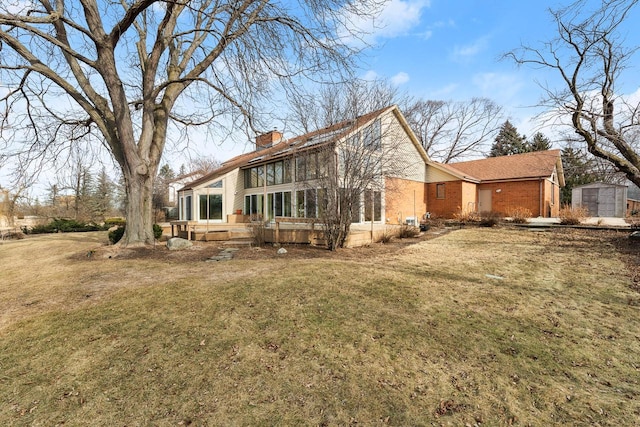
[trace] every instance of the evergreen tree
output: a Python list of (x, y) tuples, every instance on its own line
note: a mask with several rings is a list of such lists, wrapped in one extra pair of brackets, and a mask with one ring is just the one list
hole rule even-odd
[(524, 153), (529, 152), (525, 136), (519, 134), (515, 126), (512, 125), (508, 119), (501, 127), (499, 132), (495, 139), (488, 157), (494, 157)]
[(532, 140), (527, 144), (528, 151), (532, 152), (535, 151), (543, 151), (551, 149), (552, 145), (550, 140), (541, 132), (537, 132), (534, 136)]
[(594, 160), (587, 155), (584, 151), (569, 146), (562, 149), (561, 155), (562, 159), (565, 182), (565, 186), (561, 190), (561, 204), (570, 204), (572, 197), (572, 189), (578, 186), (598, 181), (602, 178), (597, 172), (595, 168), (596, 166)]
[(113, 208), (113, 184), (108, 175), (104, 167), (103, 167), (97, 180), (92, 196), (91, 211), (92, 209), (92, 218), (94, 221), (99, 220), (104, 220)]

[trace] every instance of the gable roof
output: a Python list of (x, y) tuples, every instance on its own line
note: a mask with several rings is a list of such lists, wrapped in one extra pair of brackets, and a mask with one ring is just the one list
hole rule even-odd
[(251, 165), (258, 165), (289, 156), (295, 152), (307, 151), (334, 143), (364, 127), (374, 120), (388, 112), (393, 111), (415, 146), (419, 147), (421, 156), (427, 161), (428, 157), (396, 105), (392, 105), (334, 125), (275, 143), (271, 147), (263, 148), (237, 156), (223, 163), (221, 167), (204, 176), (185, 185), (180, 191), (192, 189), (212, 180), (219, 178), (233, 170)]
[(549, 178), (555, 170), (560, 185), (564, 187), (564, 178), (560, 150), (554, 149), (507, 156), (491, 157), (484, 159), (454, 163), (443, 165), (449, 170), (472, 180), (487, 181), (494, 181), (517, 180)]

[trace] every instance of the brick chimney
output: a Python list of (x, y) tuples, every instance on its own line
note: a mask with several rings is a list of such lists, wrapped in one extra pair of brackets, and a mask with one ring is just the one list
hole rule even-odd
[(270, 131), (264, 134), (258, 135), (256, 138), (256, 150), (260, 150), (262, 149), (271, 147), (274, 143), (279, 142), (282, 138), (282, 133), (274, 129), (273, 131)]

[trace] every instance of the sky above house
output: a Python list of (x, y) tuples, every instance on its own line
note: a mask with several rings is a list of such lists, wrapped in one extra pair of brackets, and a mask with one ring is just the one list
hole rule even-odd
[[(477, 97), (487, 97), (503, 107), (505, 114), (522, 134), (529, 136), (539, 130), (546, 134), (552, 134), (554, 129), (545, 129), (534, 117), (543, 110), (537, 106), (544, 93), (539, 84), (561, 87), (558, 76), (549, 70), (535, 69), (529, 66), (517, 66), (513, 61), (501, 58), (505, 53), (524, 45), (538, 47), (558, 34), (549, 10), (569, 5), (572, 1), (542, 0), (391, 0), (386, 4), (375, 25), (363, 20), (358, 24), (369, 33), (365, 38), (369, 46), (363, 59), (361, 77), (365, 79), (386, 79), (403, 92), (420, 99), (462, 101)], [(211, 147), (209, 153), (219, 159), (224, 160), (253, 148), (252, 144), (230, 144)], [(638, 82), (635, 78), (622, 88), (629, 94), (638, 91)], [(631, 31), (626, 42), (638, 44), (638, 36)], [(633, 29), (639, 15), (630, 16), (627, 28)], [(587, 6), (595, 9), (602, 3), (598, 0), (587, 0)]]

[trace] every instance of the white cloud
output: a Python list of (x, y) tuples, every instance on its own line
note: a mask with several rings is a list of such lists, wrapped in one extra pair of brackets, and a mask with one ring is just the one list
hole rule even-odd
[(467, 45), (461, 46), (456, 46), (452, 54), (453, 59), (459, 62), (465, 62), (485, 51), (489, 46), (489, 36), (485, 36), (478, 39)]
[(13, 14), (18, 15), (26, 13), (29, 9), (34, 9), (33, 1), (29, 0), (8, 0), (0, 10), (4, 9), (9, 14)]
[(410, 78), (408, 74), (405, 72), (399, 72), (390, 79), (392, 84), (395, 86), (399, 86), (408, 82), (409, 82)]
[(493, 73), (489, 72), (474, 75), (472, 79), (473, 84), (478, 88), (483, 96), (494, 100), (503, 105), (510, 105), (523, 87), (523, 83), (515, 74)]
[(459, 88), (459, 84), (455, 83), (451, 83), (447, 85), (430, 92), (428, 95), (428, 98), (433, 99), (446, 99), (450, 98), (452, 93)]
[(372, 70), (368, 70), (362, 77), (362, 79), (366, 81), (374, 81), (380, 79), (380, 77), (378, 73)]
[(374, 44), (381, 39), (399, 37), (407, 34), (421, 22), (422, 13), (424, 9), (430, 7), (430, 0), (390, 0), (383, 5), (377, 12), (373, 18), (370, 16), (357, 16), (352, 14), (347, 16), (348, 28), (344, 30), (342, 35), (347, 38), (351, 38), (350, 36), (351, 32), (355, 32), (361, 35), (361, 39), (367, 43)]

